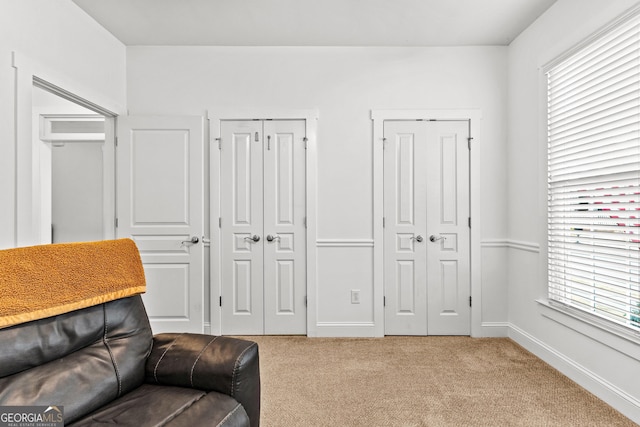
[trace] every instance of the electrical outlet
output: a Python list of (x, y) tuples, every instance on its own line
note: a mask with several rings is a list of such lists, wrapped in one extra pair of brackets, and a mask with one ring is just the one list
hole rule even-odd
[(354, 304), (360, 304), (360, 290), (351, 290), (351, 303)]

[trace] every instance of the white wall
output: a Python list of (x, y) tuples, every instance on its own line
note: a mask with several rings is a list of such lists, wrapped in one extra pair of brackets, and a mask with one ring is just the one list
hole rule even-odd
[[(30, 141), (25, 134), (16, 137), (15, 110), (16, 71), (12, 66), (12, 51), (56, 84), (123, 114), (127, 102), (132, 114), (203, 114), (206, 107), (291, 108), (317, 108), (319, 112), (319, 239), (370, 239), (372, 235), (372, 128), (368, 113), (372, 109), (416, 109), (477, 108), (482, 110), (482, 267), (483, 323), (496, 326), (509, 325), (513, 337), (640, 423), (638, 375), (638, 345), (603, 334), (560, 317), (534, 301), (546, 295), (544, 207), (545, 199), (543, 100), (539, 67), (576, 43), (637, 2), (633, 0), (560, 0), (509, 47), (411, 48), (187, 48), (137, 47), (126, 48), (69, 0), (0, 0), (0, 201), (0, 248), (16, 245), (16, 200), (29, 199), (29, 190), (16, 183), (16, 139)], [(338, 250), (327, 248), (320, 258), (319, 321), (364, 322), (371, 320), (371, 249), (354, 247)], [(346, 288), (361, 288), (363, 305), (350, 305), (344, 297)], [(344, 284), (344, 276), (355, 282)]]
[(509, 267), (508, 273), (509, 293), (508, 303), (512, 337), (636, 421), (640, 423), (640, 382), (637, 374), (640, 370), (640, 345), (635, 342), (616, 337), (559, 314), (535, 301), (547, 296), (546, 263), (546, 192), (545, 87), (541, 67), (592, 34), (639, 1), (633, 0), (602, 1), (598, 0), (559, 0), (550, 9), (510, 45), (508, 63), (509, 89), (508, 112), (508, 179)]
[[(31, 185), (29, 172), (31, 151), (23, 148), (19, 159), (16, 163), (16, 138), (22, 144), (31, 144), (30, 126), (22, 126), (20, 131), (16, 131), (16, 121), (31, 124), (30, 98), (23, 88), (31, 83), (24, 80), (24, 72), (27, 68), (50, 82), (117, 113), (123, 113), (126, 101), (125, 46), (69, 0), (0, 0), (0, 202), (0, 248), (30, 243), (30, 213)], [(18, 221), (24, 225), (21, 232), (26, 237), (16, 239), (16, 225)], [(20, 97), (18, 104), (19, 117), (15, 116), (16, 86)], [(16, 52), (16, 63), (19, 68), (18, 73), (12, 66), (12, 52)]]
[[(372, 289), (373, 249), (360, 245), (348, 246), (350, 241), (373, 239), (372, 202), (372, 109), (481, 109), (484, 116), (479, 130), (482, 134), (482, 225), (482, 237), (490, 242), (506, 241), (506, 47), (410, 48), (246, 47), (129, 47), (127, 57), (128, 107), (131, 115), (158, 114), (185, 114), (202, 115), (207, 108), (311, 108), (319, 110), (318, 133), (318, 240), (337, 239), (346, 242), (346, 247), (320, 247), (318, 251), (318, 322), (347, 325), (373, 321)], [(489, 244), (483, 251), (483, 315), (488, 322), (506, 326), (506, 246)], [(350, 304), (349, 289), (360, 289), (362, 304)]]

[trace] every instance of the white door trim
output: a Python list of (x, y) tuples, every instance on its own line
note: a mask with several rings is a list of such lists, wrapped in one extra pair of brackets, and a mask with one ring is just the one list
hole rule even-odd
[[(34, 193), (34, 182), (39, 179), (34, 170), (34, 157), (33, 140), (35, 136), (33, 130), (32, 92), (35, 83), (59, 96), (72, 101), (105, 116), (106, 138), (115, 144), (115, 118), (126, 111), (123, 107), (96, 90), (85, 86), (61, 73), (48, 64), (35, 61), (21, 52), (12, 51), (12, 68), (14, 68), (15, 78), (14, 86), (15, 94), (13, 117), (6, 120), (13, 126), (14, 144), (12, 152), (15, 158), (13, 176), (14, 194), (6, 207), (10, 212), (14, 225), (13, 246), (27, 246), (43, 243), (40, 239), (41, 234), (40, 211), (40, 195)], [(110, 215), (115, 218), (115, 209)]]
[(221, 317), (222, 313), (219, 303), (221, 292), (221, 230), (218, 224), (218, 220), (221, 215), (220, 166), (221, 158), (217, 143), (220, 136), (220, 122), (224, 120), (279, 119), (306, 120), (307, 152), (306, 187), (306, 202), (307, 216), (306, 220), (307, 304), (307, 336), (317, 336), (317, 274), (316, 270), (317, 258), (317, 133), (318, 110), (313, 109), (246, 109), (238, 108), (222, 109), (212, 108), (207, 111), (210, 129), (209, 133), (210, 145), (209, 167), (210, 221), (210, 239), (211, 243), (210, 258), (210, 281), (211, 333), (215, 335), (221, 335)]
[(373, 287), (375, 336), (384, 336), (384, 268), (384, 230), (382, 220), (384, 213), (383, 202), (384, 198), (383, 163), (384, 156), (383, 149), (383, 121), (388, 120), (469, 120), (472, 139), (470, 157), (470, 213), (472, 220), (472, 226), (470, 231), (471, 293), (473, 303), (471, 310), (471, 336), (481, 336), (481, 232), (480, 228), (481, 222), (480, 163), (481, 129), (482, 112), (478, 109), (425, 110), (371, 110), (371, 117), (373, 124), (373, 178), (374, 258)]

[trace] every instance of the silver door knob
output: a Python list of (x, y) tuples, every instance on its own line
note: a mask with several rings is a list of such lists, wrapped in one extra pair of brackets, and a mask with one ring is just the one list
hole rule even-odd
[(423, 241), (423, 237), (420, 235), (419, 235), (415, 237), (411, 237), (411, 239), (418, 241), (416, 242), (421, 242)]
[(431, 242), (435, 242), (439, 240), (445, 240), (446, 238), (442, 236), (440, 236), (436, 237), (435, 235), (431, 235), (429, 238), (429, 239)]
[(269, 235), (266, 236), (266, 240), (269, 242), (273, 242), (275, 240), (280, 239), (280, 236), (276, 235), (274, 236), (269, 234)]
[(254, 235), (250, 237), (246, 237), (243, 239), (247, 240), (250, 240), (254, 242), (259, 242), (260, 238), (258, 235)]
[(195, 244), (197, 244), (199, 242), (199, 238), (197, 236), (193, 236), (190, 240), (186, 241), (182, 241), (181, 244), (184, 245), (188, 243)]

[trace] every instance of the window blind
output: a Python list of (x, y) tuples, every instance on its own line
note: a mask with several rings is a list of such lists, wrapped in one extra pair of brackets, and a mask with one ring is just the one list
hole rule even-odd
[(549, 299), (625, 326), (640, 332), (640, 17), (636, 15), (607, 32), (551, 68), (547, 71), (548, 93), (548, 263)]

